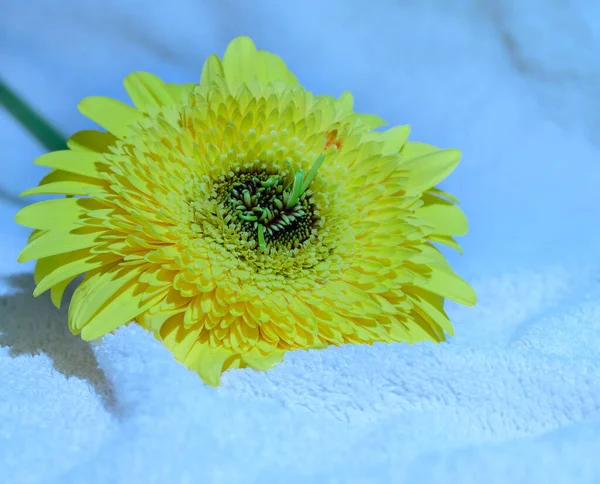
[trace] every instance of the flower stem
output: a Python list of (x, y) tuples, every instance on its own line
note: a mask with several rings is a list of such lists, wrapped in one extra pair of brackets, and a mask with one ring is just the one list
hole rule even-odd
[(67, 149), (65, 138), (48, 121), (43, 118), (35, 111), (0, 79), (0, 104), (4, 106), (10, 114), (28, 130), (37, 140), (42, 146), (51, 151)]

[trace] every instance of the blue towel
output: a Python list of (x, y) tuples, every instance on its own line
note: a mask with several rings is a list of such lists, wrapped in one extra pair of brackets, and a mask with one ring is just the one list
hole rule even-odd
[(463, 150), (463, 160), (444, 187), (459, 197), (471, 223), (471, 233), (461, 241), (466, 254), (449, 256), (456, 271), (472, 282), (480, 297), (476, 308), (448, 307), (457, 335), (444, 344), (349, 346), (288, 354), (284, 362), (267, 373), (245, 369), (226, 372), (218, 389), (207, 387), (147, 332), (133, 323), (94, 343), (83, 342), (67, 330), (67, 308), (53, 309), (46, 294), (33, 299), (32, 265), (14, 262), (29, 233), (13, 222), (18, 192), (37, 184), (45, 170), (30, 163), (42, 150), (0, 110), (0, 225), (0, 483), (187, 483), (594, 484), (600, 483), (600, 269), (597, 195), (600, 184), (599, 114), (600, 32), (593, 20), (600, 17), (598, 2), (497, 1), (391, 1), (204, 1), (34, 0), (4, 4), (0, 18), (0, 75), (65, 133), (92, 127), (76, 110), (77, 101), (90, 94), (126, 99), (121, 80), (131, 70), (149, 70), (172, 82), (197, 81), (203, 60), (237, 35), (250, 34), (258, 45), (282, 55), (304, 85), (318, 93), (354, 92), (357, 111), (379, 114), (393, 124), (412, 124), (412, 139)]

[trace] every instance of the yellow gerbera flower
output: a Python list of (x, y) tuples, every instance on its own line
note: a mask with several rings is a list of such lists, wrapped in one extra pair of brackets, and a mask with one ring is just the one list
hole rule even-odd
[(432, 242), (459, 248), (452, 237), (467, 233), (467, 220), (451, 196), (433, 187), (456, 167), (461, 153), (407, 140), (410, 128), (401, 125), (380, 133), (372, 130), (384, 123), (379, 117), (354, 113), (352, 96), (347, 92), (338, 99), (306, 92), (279, 57), (257, 49), (248, 37), (234, 39), (222, 58), (210, 55), (203, 68), (200, 84), (168, 85), (149, 73), (133, 73), (124, 82), (135, 108), (109, 98), (89, 97), (79, 104), (80, 111), (108, 131), (81, 131), (68, 140), (69, 150), (50, 152), (34, 162), (53, 169), (38, 186), (23, 195), (60, 194), (68, 197), (34, 203), (17, 213), (16, 222), (35, 229), (18, 260), (35, 260), (36, 296), (50, 289), (53, 303), (59, 307), (65, 287), (80, 274), (86, 274), (72, 296), (68, 317), (71, 331), (86, 340), (95, 339), (133, 320), (154, 333), (186, 366), (197, 371), (205, 382), (216, 386), (224, 369), (250, 366), (264, 371), (280, 361), (287, 350), (317, 348), (346, 343), (441, 341), (454, 331), (443, 309), (444, 297), (471, 306), (477, 298), (469, 285), (456, 275)]

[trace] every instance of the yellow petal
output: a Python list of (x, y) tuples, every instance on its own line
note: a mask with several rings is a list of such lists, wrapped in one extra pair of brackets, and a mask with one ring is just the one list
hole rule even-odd
[(97, 164), (100, 160), (98, 154), (94, 152), (77, 152), (69, 150), (64, 150), (47, 153), (39, 157), (34, 160), (34, 164), (62, 170), (77, 174), (94, 178), (99, 175)]
[(445, 340), (445, 335), (439, 325), (433, 321), (422, 317), (420, 313), (417, 312), (412, 314), (411, 322), (406, 329), (409, 334), (412, 343), (426, 341), (440, 342)]
[(51, 300), (55, 307), (60, 309), (63, 295), (68, 285), (74, 280), (76, 276), (67, 279), (59, 283), (51, 288)]
[(339, 107), (342, 112), (352, 112), (354, 104), (354, 100), (353, 95), (348, 91), (344, 91), (337, 100), (337, 102)]
[(34, 280), (37, 285), (46, 275), (47, 275), (55, 269), (60, 266), (66, 255), (67, 254), (59, 254), (59, 255), (42, 258), (36, 261), (34, 272)]
[[(160, 331), (163, 325), (175, 316), (179, 315), (182, 317), (186, 308), (185, 306), (168, 310), (162, 309), (158, 311), (152, 310), (139, 315), (136, 319), (140, 325), (156, 334)], [(161, 301), (157, 302), (157, 306), (161, 305)]]
[(173, 97), (166, 85), (161, 79), (154, 75), (146, 72), (135, 72), (128, 75), (124, 80), (124, 86), (137, 109), (145, 110), (146, 106), (157, 106), (170, 105), (180, 100), (177, 98)]
[(249, 83), (254, 79), (266, 84), (280, 82), (289, 87), (293, 87), (298, 84), (298, 80), (279, 56), (267, 51), (258, 51), (250, 37), (238, 37), (228, 45), (222, 62), (214, 55), (210, 56), (204, 66), (201, 79), (201, 85), (212, 82), (219, 77), (225, 77), (231, 90), (236, 90), (240, 83)]
[(382, 152), (383, 155), (398, 153), (406, 142), (410, 133), (410, 125), (404, 125), (391, 128), (380, 134), (380, 139), (384, 144)]
[(410, 257), (411, 262), (418, 264), (436, 264), (450, 271), (452, 271), (451, 267), (448, 262), (446, 258), (437, 248), (429, 244), (425, 244), (419, 247), (419, 253)]
[(449, 236), (434, 234), (428, 236), (428, 239), (433, 242), (445, 245), (456, 250), (461, 254), (463, 253), (462, 247), (451, 237)]
[(460, 277), (449, 270), (436, 265), (430, 265), (431, 272), (426, 281), (422, 284), (419, 279), (415, 283), (415, 285), (433, 293), (450, 299), (466, 306), (471, 306), (476, 305), (477, 297), (474, 291), (470, 285)]
[(38, 229), (51, 230), (55, 230), (69, 228), (73, 228), (80, 217), (87, 211), (83, 208), (79, 199), (69, 198), (63, 198), (39, 202), (26, 206), (17, 213), (15, 217), (16, 222), (27, 227)]
[(90, 320), (85, 323), (81, 330), (81, 337), (86, 341), (94, 340), (114, 330), (120, 326), (127, 324), (134, 320), (138, 315), (146, 311), (155, 304), (164, 295), (160, 292), (156, 293), (146, 293), (148, 286), (140, 283), (135, 279), (127, 283), (111, 296), (108, 300)]
[(267, 354), (262, 353), (257, 349), (255, 349), (243, 355), (242, 359), (249, 366), (255, 369), (264, 371), (268, 370), (278, 363), (284, 360), (285, 350), (276, 349)]
[(395, 321), (393, 325), (389, 328), (390, 334), (394, 341), (405, 342), (412, 344), (413, 342), (413, 335), (409, 332), (410, 325), (403, 323), (405, 322)]
[[(34, 281), (38, 284), (51, 272), (61, 267), (63, 263), (71, 254), (59, 254), (59, 255), (42, 258), (36, 262), (34, 273)], [(65, 290), (68, 285), (76, 276), (75, 277), (71, 277), (60, 282), (51, 288), (51, 299), (54, 305), (58, 308), (60, 308), (62, 297)], [(35, 291), (33, 295), (37, 295)], [(81, 253), (81, 251), (76, 252), (77, 253)]]
[(443, 310), (441, 310), (429, 301), (428, 294), (424, 291), (417, 293), (409, 293), (409, 297), (413, 302), (415, 310), (425, 319), (436, 324), (451, 336), (454, 336), (454, 329), (449, 319)]
[(84, 176), (58, 169), (54, 169), (44, 176), (40, 182), (40, 186), (24, 191), (20, 196), (43, 194), (85, 195), (90, 195), (98, 192), (105, 186), (107, 182), (94, 178)]
[(46, 275), (38, 284), (33, 293), (36, 297), (56, 285), (66, 280), (71, 280), (80, 275), (116, 261), (119, 256), (111, 256), (110, 254), (94, 255), (90, 256), (89, 251), (85, 250), (66, 254), (60, 266), (59, 266)]
[(73, 256), (89, 254), (89, 250), (83, 249), (78, 251), (41, 258), (36, 261), (34, 272), (34, 280), (37, 285), (49, 274), (61, 266), (66, 259)]
[(248, 83), (252, 78), (257, 76), (258, 52), (252, 40), (248, 37), (243, 36), (235, 39), (228, 45), (222, 61), (223, 69), (226, 81), (232, 90), (237, 89), (238, 85), (243, 82)]
[(42, 230), (37, 229), (32, 231), (28, 238), (28, 243), (30, 243), (48, 231)]
[(221, 61), (216, 54), (212, 54), (206, 60), (202, 70), (200, 84), (204, 86), (209, 86), (217, 77), (224, 78), (225, 75)]
[(99, 153), (105, 153), (109, 152), (109, 147), (115, 144), (118, 139), (110, 133), (106, 132), (91, 130), (85, 130), (76, 133), (67, 140), (67, 146), (74, 151), (89, 151)]
[(144, 266), (122, 268), (115, 266), (109, 269), (100, 269), (96, 271), (88, 272), (82, 283), (78, 286), (73, 295), (69, 309), (69, 326), (74, 334), (77, 334), (81, 329), (94, 315), (104, 305), (130, 281), (137, 278), (144, 270)]
[(180, 314), (171, 318), (160, 327), (159, 335), (160, 339), (164, 342), (167, 348), (171, 349), (175, 357), (179, 362), (184, 361), (190, 350), (197, 341), (202, 329), (201, 324), (194, 327), (184, 327), (182, 319), (184, 315)]
[(435, 227), (434, 233), (444, 235), (453, 235), (457, 236), (467, 234), (468, 230), (468, 222), (466, 216), (458, 206), (448, 202), (441, 201), (438, 203), (425, 205), (415, 210), (415, 215), (420, 218), (426, 221)]
[(459, 150), (453, 149), (439, 150), (420, 156), (410, 159), (402, 158), (399, 168), (408, 172), (408, 185), (414, 190), (424, 191), (434, 186), (446, 178), (454, 169), (458, 164), (461, 154)]
[(19, 255), (17, 261), (23, 262), (82, 249), (91, 247), (95, 245), (97, 237), (102, 233), (98, 232), (91, 232), (81, 229), (78, 229), (68, 232), (57, 230), (52, 230), (43, 234), (30, 243), (29, 242)]
[(167, 83), (166, 86), (167, 89), (170, 93), (173, 98), (178, 102), (182, 102), (187, 99), (187, 96), (193, 91), (197, 84), (191, 83), (178, 84), (174, 83)]
[(184, 360), (185, 365), (196, 370), (205, 383), (212, 386), (219, 386), (221, 375), (227, 365), (227, 361), (233, 358), (240, 357), (230, 350), (221, 346), (217, 348), (210, 348), (209, 343), (197, 341), (193, 346)]
[(76, 174), (68, 171), (57, 169), (53, 169), (45, 175), (42, 179), (39, 184), (42, 185), (59, 182), (78, 182), (88, 184), (93, 184), (98, 186), (102, 186), (106, 183), (98, 179)]
[(365, 125), (370, 129), (374, 129), (384, 125), (388, 123), (385, 120), (378, 116), (370, 114), (358, 114), (358, 113), (354, 115)]
[(20, 195), (20, 197), (27, 196), (53, 194), (69, 195), (90, 196), (94, 194), (98, 194), (103, 193), (102, 188), (95, 184), (72, 181), (67, 181), (63, 182), (49, 183), (34, 188), (25, 190)]
[(200, 319), (202, 315), (201, 310), (201, 297), (202, 296), (198, 295), (191, 300), (185, 312), (183, 322), (183, 326), (190, 327), (196, 324)]
[(298, 80), (294, 74), (290, 71), (284, 61), (278, 56), (270, 52), (264, 51), (258, 51), (258, 71), (257, 75), (258, 79), (266, 83), (277, 81), (283, 81), (289, 88), (298, 84)]
[(142, 114), (132, 107), (121, 102), (107, 97), (98, 96), (86, 97), (79, 103), (78, 108), (81, 113), (101, 126), (118, 138), (123, 138), (129, 134), (129, 126), (142, 119)]
[(410, 141), (407, 141), (403, 146), (401, 151), (405, 160), (421, 157), (425, 155), (437, 152), (439, 149), (432, 145), (426, 143)]
[(458, 204), (460, 200), (456, 197), (440, 189), (436, 188), (432, 188), (427, 192), (441, 197), (443, 197), (456, 204)]
[(140, 282), (146, 283), (150, 285), (150, 286), (161, 287), (172, 285), (174, 279), (178, 272), (166, 269), (162, 266), (157, 264), (152, 266), (144, 272), (144, 273), (140, 278)]

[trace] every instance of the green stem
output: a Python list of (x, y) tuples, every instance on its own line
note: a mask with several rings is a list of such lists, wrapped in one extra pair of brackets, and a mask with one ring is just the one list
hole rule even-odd
[(0, 104), (4, 106), (10, 114), (26, 128), (37, 140), (41, 144), (50, 151), (63, 150), (67, 148), (65, 137), (52, 126), (48, 121), (43, 118), (35, 111), (0, 79)]

